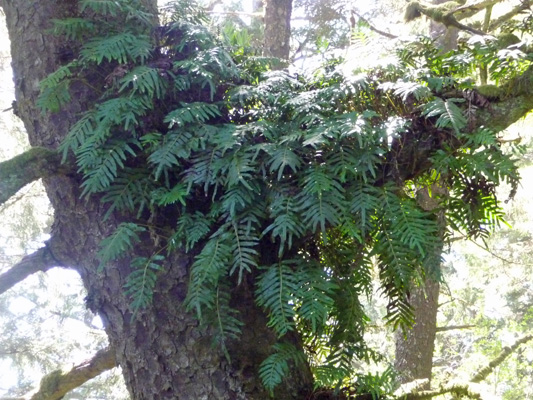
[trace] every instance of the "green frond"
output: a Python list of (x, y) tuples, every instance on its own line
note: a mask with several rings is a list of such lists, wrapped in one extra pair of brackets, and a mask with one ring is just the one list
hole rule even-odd
[(174, 204), (178, 202), (185, 206), (186, 204), (185, 200), (189, 192), (188, 187), (183, 183), (178, 183), (173, 187), (169, 189), (163, 188), (159, 188), (152, 192), (150, 196), (152, 202), (160, 206), (166, 206)]
[(128, 275), (124, 286), (125, 294), (131, 298), (130, 306), (132, 313), (131, 319), (133, 320), (140, 309), (146, 308), (152, 301), (154, 288), (157, 281), (157, 272), (162, 269), (161, 263), (164, 261), (164, 256), (156, 254), (149, 258), (143, 257), (138, 257), (133, 259), (130, 264), (133, 271)]
[(422, 114), (429, 118), (432, 117), (438, 117), (438, 118), (435, 124), (437, 128), (453, 128), (456, 133), (460, 133), (462, 129), (466, 126), (467, 121), (462, 110), (458, 107), (456, 103), (464, 102), (464, 99), (458, 99), (452, 98), (444, 100), (440, 98), (436, 98), (423, 106)]
[(132, 249), (134, 245), (140, 242), (139, 233), (145, 232), (145, 228), (133, 223), (121, 223), (112, 234), (101, 241), (100, 245), (100, 249), (98, 253), (98, 257), (100, 261), (100, 269), (110, 262), (119, 258), (127, 256), (127, 253)]
[(83, 12), (88, 9), (100, 15), (106, 15), (115, 16), (122, 11), (124, 5), (124, 1), (108, 0), (80, 0), (80, 11)]
[(297, 368), (304, 363), (306, 359), (304, 354), (292, 344), (288, 343), (278, 343), (273, 346), (274, 352), (262, 362), (259, 368), (259, 374), (265, 388), (273, 395), (273, 390), (284, 378), (287, 374), (290, 366)]
[(101, 201), (105, 204), (108, 202), (109, 206), (103, 219), (109, 218), (115, 211), (123, 212), (128, 211), (133, 212), (137, 210), (138, 215), (150, 202), (149, 195), (152, 182), (148, 173), (145, 169), (137, 168), (126, 168), (120, 171), (110, 187), (106, 191)]
[(161, 99), (166, 92), (167, 82), (162, 78), (158, 69), (142, 65), (134, 68), (120, 80), (120, 85), (119, 92), (123, 92), (127, 89), (130, 89), (132, 94), (141, 93), (153, 98)]
[(80, 40), (88, 36), (92, 33), (96, 31), (96, 26), (94, 22), (83, 18), (67, 18), (59, 20), (53, 20), (53, 24), (52, 33), (57, 36), (63, 36), (69, 40)]
[(176, 233), (177, 235), (176, 239), (180, 238), (181, 240), (185, 242), (185, 249), (188, 253), (199, 241), (204, 239), (211, 230), (212, 221), (205, 215), (198, 211), (193, 214), (186, 214), (179, 218)]
[(104, 60), (110, 62), (116, 61), (123, 65), (129, 62), (139, 62), (143, 63), (149, 56), (152, 50), (149, 36), (136, 35), (126, 31), (107, 37), (94, 38), (85, 43), (80, 53), (80, 61), (84, 63), (93, 62), (100, 65)]
[(271, 233), (273, 239), (280, 239), (278, 255), (282, 255), (285, 249), (290, 250), (293, 244), (293, 240), (301, 237), (304, 232), (304, 227), (301, 219), (302, 217), (300, 213), (296, 212), (296, 202), (293, 196), (288, 193), (281, 193), (276, 196), (270, 205), (271, 224), (264, 230), (263, 234)]
[(227, 273), (232, 255), (231, 247), (224, 236), (220, 235), (211, 238), (204, 246), (202, 250), (191, 267), (189, 288), (185, 304), (188, 311), (194, 310), (201, 321), (203, 308), (213, 309), (216, 301), (216, 289), (219, 279)]
[(133, 146), (138, 146), (138, 142), (131, 138), (127, 141), (114, 139), (109, 141), (101, 147), (95, 147), (92, 143), (86, 142), (77, 152), (77, 160), (81, 170), (85, 172), (85, 178), (81, 186), (83, 189), (82, 196), (86, 196), (91, 194), (100, 192), (108, 188), (118, 175), (118, 170), (125, 167), (124, 163), (127, 159), (128, 155), (134, 158), (136, 154)]
[(179, 108), (172, 111), (164, 118), (164, 122), (169, 124), (169, 129), (176, 125), (179, 128), (192, 123), (199, 123), (208, 121), (221, 115), (220, 111), (216, 104), (212, 104), (198, 102), (194, 103), (181, 103)]
[(282, 336), (289, 331), (293, 330), (295, 326), (294, 318), (296, 314), (294, 309), (295, 299), (294, 294), (298, 292), (300, 281), (294, 267), (295, 262), (291, 260), (284, 260), (276, 264), (274, 264), (268, 267), (264, 267), (264, 272), (257, 278), (256, 285), (256, 301), (259, 306), (263, 307), (268, 314), (269, 320), (268, 325), (274, 329), (279, 336)]
[(238, 282), (241, 283), (245, 272), (250, 273), (257, 268), (258, 256), (259, 239), (253, 230), (249, 229), (245, 223), (239, 223), (233, 222), (232, 225), (231, 239), (233, 244), (232, 247), (232, 255), (233, 262), (229, 273), (232, 275), (236, 272), (238, 272)]

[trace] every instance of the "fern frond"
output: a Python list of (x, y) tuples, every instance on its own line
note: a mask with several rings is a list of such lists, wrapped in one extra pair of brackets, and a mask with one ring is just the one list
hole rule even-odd
[(103, 239), (100, 244), (100, 249), (98, 253), (98, 257), (100, 260), (100, 268), (102, 268), (111, 261), (126, 256), (128, 251), (130, 251), (136, 243), (140, 242), (139, 234), (145, 231), (146, 229), (134, 223), (121, 223), (111, 235)]
[(179, 108), (172, 111), (164, 118), (164, 122), (169, 124), (169, 128), (172, 128), (175, 124), (178, 127), (182, 127), (188, 124), (192, 123), (205, 122), (221, 115), (219, 108), (214, 104), (197, 102), (195, 103), (181, 103)]
[(238, 272), (238, 283), (241, 283), (245, 272), (251, 273), (258, 265), (257, 263), (259, 254), (258, 250), (259, 244), (259, 239), (254, 232), (247, 227), (245, 223), (240, 223), (232, 222), (232, 239), (233, 243), (232, 250), (233, 262), (229, 273), (232, 275), (236, 272)]
[(440, 98), (436, 98), (423, 106), (422, 114), (427, 117), (437, 117), (436, 126), (440, 128), (453, 128), (456, 133), (460, 133), (462, 129), (466, 126), (467, 121), (463, 114), (463, 111), (455, 104), (457, 103), (464, 102), (464, 99), (458, 99), (452, 98), (444, 100)]
[(124, 286), (125, 294), (131, 298), (130, 306), (132, 311), (131, 319), (133, 320), (139, 310), (146, 307), (151, 304), (152, 301), (154, 288), (157, 280), (157, 272), (162, 269), (161, 263), (164, 261), (164, 256), (156, 254), (149, 258), (143, 257), (134, 258), (131, 263), (131, 267), (133, 270), (126, 279), (126, 282)]
[(256, 303), (268, 312), (269, 319), (268, 326), (272, 327), (276, 332), (278, 336), (282, 336), (289, 331), (293, 330), (295, 326), (294, 318), (296, 313), (293, 307), (295, 303), (295, 299), (294, 294), (298, 292), (300, 281), (294, 268), (294, 261), (288, 260), (284, 260), (276, 264), (264, 268), (264, 272), (260, 275), (256, 282)]
[(126, 64), (131, 61), (144, 63), (149, 56), (152, 50), (149, 36), (136, 35), (129, 32), (122, 32), (112, 36), (96, 38), (92, 39), (85, 43), (80, 53), (80, 61), (84, 63), (93, 62), (99, 65), (105, 60), (109, 62), (116, 61), (122, 64)]
[(190, 280), (188, 292), (185, 304), (188, 311), (195, 310), (199, 319), (202, 320), (202, 311), (204, 308), (213, 309), (216, 300), (215, 296), (219, 278), (227, 274), (229, 263), (232, 257), (231, 245), (229, 246), (225, 237), (220, 235), (211, 238), (205, 245), (200, 253), (195, 259), (190, 272)]
[(83, 18), (67, 18), (59, 20), (53, 20), (53, 24), (52, 33), (57, 36), (64, 36), (68, 40), (80, 40), (84, 38), (92, 33), (96, 31), (96, 26), (94, 22)]
[(148, 95), (149, 97), (158, 99), (162, 98), (166, 91), (167, 84), (165, 80), (161, 77), (159, 72), (156, 68), (152, 68), (147, 66), (138, 66), (133, 69), (120, 80), (120, 85), (119, 92), (123, 92), (127, 89), (131, 89), (131, 94), (139, 93)]
[(122, 1), (110, 0), (81, 0), (80, 3), (80, 10), (82, 13), (87, 9), (89, 9), (97, 14), (102, 15), (106, 15), (115, 16), (121, 11), (124, 4)]
[(289, 363), (292, 363), (295, 368), (297, 368), (305, 362), (306, 358), (302, 351), (289, 343), (276, 343), (273, 347), (274, 352), (262, 362), (259, 368), (259, 374), (263, 384), (268, 391), (273, 395), (273, 391), (276, 386), (281, 383), (284, 378), (287, 374), (289, 369)]

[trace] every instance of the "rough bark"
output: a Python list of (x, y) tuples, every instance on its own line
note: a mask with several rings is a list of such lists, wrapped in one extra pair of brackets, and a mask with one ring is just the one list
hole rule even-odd
[[(169, 259), (155, 289), (153, 305), (140, 312), (133, 319), (129, 306), (129, 299), (123, 295), (123, 286), (130, 269), (126, 259), (99, 272), (96, 256), (101, 239), (110, 233), (119, 222), (118, 217), (114, 215), (104, 222), (105, 210), (97, 197), (80, 201), (80, 178), (75, 175), (51, 175), (44, 178), (45, 188), (55, 211), (55, 218), (51, 231), (55, 245), (54, 256), (62, 264), (78, 271), (88, 292), (87, 306), (101, 316), (117, 361), (122, 368), (127, 386), (133, 399), (266, 399), (268, 395), (261, 384), (257, 373), (258, 363), (269, 351), (277, 337), (265, 325), (266, 316), (252, 302), (244, 287), (235, 292), (233, 301), (247, 310), (243, 315), (245, 326), (240, 343), (229, 343), (233, 363), (228, 363), (220, 350), (214, 346), (208, 333), (199, 328), (197, 320), (186, 312), (182, 304), (187, 288), (188, 272), (192, 256), (177, 253)], [(65, 110), (55, 114), (44, 114), (34, 105), (39, 92), (39, 81), (61, 64), (60, 56), (70, 44), (49, 34), (52, 19), (77, 16), (77, 3), (70, 0), (54, 0), (43, 2), (24, 0), (4, 0), (0, 2), (5, 13), (10, 37), (18, 112), (24, 123), (32, 146), (55, 150), (80, 113), (89, 108), (95, 96), (82, 84), (72, 87), (72, 101)], [(277, 398), (290, 399), (303, 398), (303, 392), (311, 388), (312, 380), (309, 369), (296, 369), (276, 394)], [(146, 242), (137, 250), (141, 252), (149, 250), (151, 241), (147, 238)], [(150, 1), (150, 6), (155, 7), (155, 1)]]
[(400, 374), (400, 382), (405, 383), (421, 379), (427, 379), (427, 383), (423, 387), (429, 389), (431, 380), (435, 335), (436, 337), (436, 321), (438, 305), (438, 298), (440, 286), (438, 282), (427, 278), (423, 289), (419, 288), (413, 290), (410, 299), (410, 303), (414, 310), (415, 316), (415, 323), (412, 328), (405, 333), (400, 331), (396, 332), (395, 368)]
[(264, 33), (265, 39), (265, 55), (277, 58), (281, 61), (276, 67), (282, 68), (288, 65), (288, 61), (290, 56), (290, 24), (292, 9), (292, 0), (267, 0), (265, 7), (265, 29)]

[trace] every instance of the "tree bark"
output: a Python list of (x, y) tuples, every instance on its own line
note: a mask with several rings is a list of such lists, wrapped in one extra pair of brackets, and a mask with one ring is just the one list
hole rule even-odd
[(287, 66), (290, 58), (290, 24), (292, 9), (292, 0), (267, 0), (265, 7), (265, 23), (264, 40), (265, 55), (277, 58), (281, 61), (275, 65), (278, 68), (283, 68)]
[(424, 379), (428, 380), (422, 389), (429, 389), (431, 380), (435, 335), (436, 337), (436, 321), (438, 305), (438, 298), (440, 286), (439, 283), (431, 279), (426, 279), (424, 288), (417, 288), (412, 291), (410, 302), (415, 314), (415, 323), (412, 329), (408, 330), (405, 334), (400, 330), (396, 332), (395, 368), (400, 374), (400, 383), (406, 383), (415, 380)]
[[(395, 345), (395, 358), (394, 365), (399, 374), (399, 382), (405, 383), (417, 380), (427, 380), (421, 388), (426, 390), (430, 389), (432, 373), (434, 346), (437, 330), (438, 299), (440, 290), (440, 285), (436, 277), (435, 271), (439, 271), (442, 248), (438, 247), (431, 258), (426, 269), (426, 276), (423, 287), (415, 287), (411, 292), (410, 303), (413, 308), (415, 319), (413, 327), (405, 333), (400, 330), (396, 332)], [(435, 183), (431, 189), (431, 197), (428, 189), (418, 190), (417, 201), (421, 208), (428, 211), (436, 209), (439, 205), (438, 197), (447, 195), (447, 189)], [(444, 215), (439, 215), (440, 220), (441, 234), (443, 234), (445, 226), (444, 221)]]
[[(50, 175), (44, 177), (44, 185), (56, 213), (51, 232), (54, 248), (54, 257), (62, 264), (78, 271), (88, 292), (87, 306), (101, 316), (118, 364), (122, 367), (127, 387), (133, 399), (251, 399), (267, 399), (268, 394), (261, 384), (258, 375), (258, 365), (270, 352), (271, 345), (277, 341), (276, 335), (266, 326), (266, 316), (253, 302), (249, 294), (250, 289), (242, 285), (235, 292), (233, 302), (247, 311), (242, 314), (244, 328), (240, 343), (229, 343), (231, 362), (227, 361), (219, 348), (213, 345), (209, 333), (199, 327), (197, 319), (185, 311), (182, 303), (187, 290), (188, 272), (193, 256), (177, 253), (169, 258), (155, 288), (153, 304), (139, 312), (133, 319), (123, 287), (130, 270), (128, 262), (124, 260), (99, 271), (99, 262), (96, 257), (101, 239), (109, 234), (120, 222), (119, 216), (113, 215), (104, 221), (105, 210), (96, 195), (88, 200), (80, 200), (80, 177), (75, 175)], [(71, 89), (72, 100), (63, 111), (53, 114), (42, 113), (36, 106), (40, 80), (60, 66), (61, 57), (71, 44), (50, 34), (51, 20), (79, 16), (77, 2), (70, 0), (52, 0), (44, 2), (24, 0), (1, 0), (0, 4), (5, 12), (11, 43), (11, 49), (18, 113), (25, 125), (32, 146), (55, 150), (79, 115), (95, 102), (95, 95), (80, 82)], [(281, 399), (302, 399), (312, 387), (312, 377), (309, 368), (294, 369), (275, 395)], [(136, 250), (142, 252), (150, 248), (150, 239)], [(147, 0), (148, 6), (155, 8), (155, 1)], [(104, 84), (97, 81), (91, 85)]]

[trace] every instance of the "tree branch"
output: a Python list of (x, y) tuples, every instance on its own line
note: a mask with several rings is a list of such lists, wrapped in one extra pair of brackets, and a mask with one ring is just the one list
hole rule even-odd
[(391, 39), (395, 39), (399, 37), (397, 36), (384, 31), (380, 30), (373, 25), (366, 19), (358, 13), (352, 9), (352, 13), (356, 16), (367, 25), (369, 29), (383, 36)]
[(519, 5), (514, 8), (509, 12), (501, 16), (490, 23), (488, 31), (492, 31), (498, 28), (502, 24), (515, 16), (521, 12), (526, 10), (526, 9), (530, 8), (533, 2), (532, 0), (523, 0), (520, 5)]
[(107, 348), (97, 352), (93, 358), (72, 368), (68, 373), (62, 373), (60, 369), (45, 376), (41, 379), (39, 391), (31, 396), (30, 400), (61, 400), (65, 394), (104, 372), (113, 368), (117, 365), (113, 349)]
[(35, 147), (9, 160), (0, 163), (0, 205), (5, 202), (19, 190), (27, 184), (39, 179), (58, 174), (62, 174), (72, 171), (68, 165), (62, 165), (60, 156), (56, 151), (40, 147)]
[(35, 252), (24, 257), (16, 264), (5, 272), (0, 275), (0, 295), (24, 279), (33, 274), (40, 271), (45, 272), (53, 267), (62, 266), (55, 258), (50, 248), (50, 244), (46, 242), (45, 246), (40, 248)]
[[(478, 35), (484, 35), (485, 33), (479, 30), (463, 24), (457, 21), (473, 15), (483, 9), (502, 1), (503, 0), (488, 0), (470, 6), (458, 7), (452, 7), (456, 2), (446, 2), (438, 5), (426, 4), (416, 1), (410, 2), (407, 6), (404, 19), (407, 23), (423, 15), (435, 21), (443, 24), (447, 27), (455, 27), (461, 30), (469, 32)], [(455, 15), (457, 13), (461, 14), (457, 19)]]
[[(521, 345), (524, 344), (533, 339), (533, 335), (528, 335), (518, 340), (512, 345), (504, 348), (496, 358), (490, 361), (488, 365), (480, 369), (468, 383), (462, 384), (456, 384), (444, 386), (438, 389), (417, 391), (415, 387), (410, 393), (401, 392), (397, 391), (398, 398), (404, 398), (408, 400), (415, 400), (430, 399), (443, 394), (452, 393), (459, 395), (466, 396), (473, 399), (483, 399), (478, 387), (478, 384), (488, 377), (487, 376)], [(401, 385), (404, 387), (411, 384)]]
[(480, 369), (474, 376), (470, 381), (474, 383), (478, 383), (482, 381), (498, 366), (511, 354), (521, 345), (524, 344), (533, 339), (533, 335), (527, 335), (520, 339), (515, 342), (512, 346), (508, 346), (504, 347), (498, 356), (494, 359), (486, 366)]
[(438, 333), (440, 332), (444, 332), (453, 330), (457, 330), (474, 328), (477, 326), (475, 325), (449, 325), (451, 326), (438, 327), (436, 328), (436, 332)]

